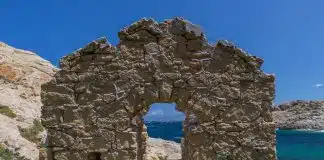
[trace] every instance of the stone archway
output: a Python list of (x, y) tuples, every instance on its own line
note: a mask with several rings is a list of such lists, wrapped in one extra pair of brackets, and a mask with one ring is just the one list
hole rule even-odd
[(158, 23), (151, 19), (142, 19), (121, 30), (118, 34), (121, 42), (115, 47), (109, 44), (105, 38), (101, 38), (90, 43), (85, 47), (61, 59), (60, 64), (61, 69), (50, 83), (42, 85), (42, 123), (48, 131), (48, 141), (49, 159), (85, 159), (89, 155), (99, 155), (102, 160), (121, 159), (142, 160), (145, 149), (146, 132), (142, 127), (142, 117), (148, 109), (149, 105), (155, 102), (176, 102), (178, 109), (186, 114), (186, 125), (184, 131), (185, 136), (182, 145), (182, 155), (184, 160), (213, 160), (218, 157), (230, 159), (275, 159), (275, 126), (271, 117), (270, 109), (274, 96), (274, 76), (266, 74), (260, 69), (263, 60), (250, 55), (226, 41), (220, 41), (214, 46), (208, 44), (200, 28), (181, 18), (175, 18), (162, 23)]

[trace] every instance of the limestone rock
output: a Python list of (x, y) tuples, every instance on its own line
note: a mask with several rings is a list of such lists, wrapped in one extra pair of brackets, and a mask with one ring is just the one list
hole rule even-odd
[(149, 160), (180, 160), (181, 158), (181, 148), (180, 144), (172, 141), (169, 141), (156, 138), (149, 138), (148, 141), (148, 143), (146, 151), (146, 159)]
[(305, 129), (324, 130), (324, 101), (309, 101), (297, 100), (290, 102), (281, 104), (273, 108), (273, 118), (276, 123), (277, 128), (282, 129)]
[(57, 69), (47, 61), (38, 56), (34, 53), (18, 49), (11, 47), (4, 43), (0, 42), (0, 106), (7, 107), (17, 116), (13, 117), (9, 117), (0, 113), (0, 143), (7, 147), (8, 149), (19, 153), (20, 155), (33, 160), (38, 159), (38, 150), (36, 144), (27, 140), (21, 136), (18, 126), (24, 128), (31, 126), (35, 119), (40, 120), (41, 108), (40, 93), (41, 89), (40, 88), (41, 84), (50, 81)]

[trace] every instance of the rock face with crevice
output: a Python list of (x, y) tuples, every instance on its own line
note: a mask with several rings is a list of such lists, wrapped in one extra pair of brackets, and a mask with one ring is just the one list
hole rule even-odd
[[(38, 147), (36, 143), (30, 141), (20, 133), (19, 128), (28, 128), (33, 125), (33, 121), (40, 120), (41, 110), (41, 100), (40, 96), (41, 88), (41, 84), (50, 81), (57, 70), (51, 63), (32, 52), (14, 48), (4, 43), (0, 42), (0, 115), (0, 145), (12, 152), (19, 155), (24, 158), (34, 160), (38, 159)], [(6, 108), (7, 112), (12, 114), (6, 114), (2, 108)], [(0, 159), (3, 157), (0, 154)]]
[(120, 41), (116, 47), (109, 44), (105, 38), (101, 38), (90, 43), (86, 46), (62, 58), (60, 62), (60, 70), (49, 83), (42, 85), (42, 122), (48, 132), (48, 159), (72, 160), (93, 159), (110, 160), (114, 159), (123, 160), (142, 160), (147, 158), (146, 150), (148, 138), (143, 118), (152, 103), (159, 102), (175, 102), (178, 110), (186, 114), (183, 129), (184, 135), (181, 146), (183, 160), (214, 160), (218, 158), (239, 160), (256, 159), (272, 160), (276, 159), (275, 148), (275, 126), (271, 114), (271, 108), (274, 97), (274, 76), (264, 73), (260, 68), (264, 60), (248, 54), (227, 41), (220, 41), (215, 45), (208, 44), (205, 36), (198, 26), (180, 18), (176, 18), (159, 23), (151, 19), (142, 19), (121, 30), (118, 34)]

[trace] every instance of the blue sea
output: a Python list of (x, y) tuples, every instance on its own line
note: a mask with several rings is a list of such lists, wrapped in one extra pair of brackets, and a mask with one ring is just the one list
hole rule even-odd
[[(324, 132), (305, 131), (289, 130), (276, 130), (277, 137), (277, 154), (278, 160), (324, 160)], [(149, 136), (151, 137), (174, 141), (180, 143), (181, 139), (183, 135), (182, 130), (182, 122), (146, 122), (147, 127)]]

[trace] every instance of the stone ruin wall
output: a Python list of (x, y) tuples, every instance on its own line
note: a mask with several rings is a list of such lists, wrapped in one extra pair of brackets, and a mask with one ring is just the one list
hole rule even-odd
[(213, 45), (209, 44), (198, 26), (180, 18), (175, 18), (162, 23), (158, 23), (151, 19), (142, 19), (121, 30), (118, 34), (120, 41), (116, 47), (109, 44), (104, 37), (90, 43), (85, 47), (61, 59), (60, 64), (60, 70), (52, 81), (42, 86), (42, 123), (48, 131), (48, 160), (85, 160), (90, 159), (113, 160), (140, 160), (145, 159), (145, 149), (148, 136), (143, 121), (143, 117), (147, 112), (151, 104), (157, 102), (176, 102), (178, 110), (184, 113), (186, 117), (184, 123), (184, 137), (182, 141), (182, 160), (214, 160), (218, 158), (253, 160), (276, 160), (275, 145), (275, 127), (271, 115), (270, 110), (274, 96), (274, 76), (262, 72), (261, 67), (263, 60), (248, 54), (227, 41), (220, 41)]

